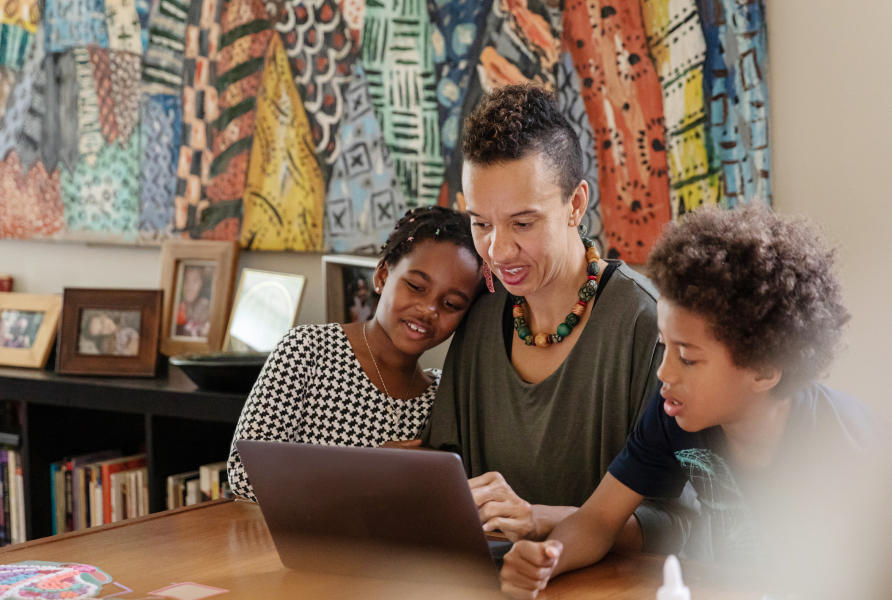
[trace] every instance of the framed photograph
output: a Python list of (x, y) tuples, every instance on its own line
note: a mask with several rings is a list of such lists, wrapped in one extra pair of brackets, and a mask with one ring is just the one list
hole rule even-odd
[(62, 305), (62, 297), (58, 295), (41, 295), (20, 293), (0, 292), (0, 365), (41, 368), (45, 365), (55, 339)]
[(246, 268), (242, 270), (223, 346), (224, 351), (243, 353), (270, 352), (289, 329), (296, 325), (305, 286), (306, 278), (302, 275), (265, 271)]
[(237, 242), (186, 240), (166, 240), (162, 246), (162, 286), (164, 293), (161, 332), (161, 352), (166, 355), (193, 352), (221, 350), (231, 301), (239, 250)]
[(162, 295), (160, 290), (130, 290), (65, 288), (64, 293), (56, 370), (60, 373), (73, 374), (155, 376), (157, 362)]
[(326, 300), (326, 318), (328, 322), (348, 323), (369, 320), (374, 313), (377, 303), (377, 295), (373, 293), (373, 278), (379, 259), (374, 257), (342, 255), (325, 255), (323, 259), (323, 278)]

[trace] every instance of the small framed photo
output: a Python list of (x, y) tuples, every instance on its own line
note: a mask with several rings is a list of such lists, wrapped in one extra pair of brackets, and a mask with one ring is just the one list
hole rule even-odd
[(164, 291), (161, 332), (161, 352), (166, 355), (183, 353), (219, 350), (222, 346), (231, 300), (239, 249), (237, 242), (185, 240), (166, 240), (162, 247), (162, 287)]
[(325, 255), (323, 259), (323, 279), (326, 298), (326, 318), (328, 322), (348, 323), (366, 321), (374, 315), (377, 303), (377, 295), (373, 293), (374, 283), (373, 278), (379, 259), (372, 257), (341, 255)]
[(242, 270), (223, 346), (224, 351), (242, 353), (263, 353), (272, 351), (280, 340), (297, 322), (306, 281), (306, 276), (244, 268)]
[(154, 376), (156, 372), (162, 295), (160, 290), (130, 290), (65, 288), (64, 293), (56, 370), (60, 373), (73, 374)]
[(55, 339), (62, 306), (62, 297), (58, 295), (42, 295), (6, 292), (0, 292), (0, 365), (41, 368), (45, 365)]

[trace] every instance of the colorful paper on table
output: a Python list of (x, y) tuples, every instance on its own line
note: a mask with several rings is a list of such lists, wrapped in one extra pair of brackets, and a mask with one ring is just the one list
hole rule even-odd
[(36, 561), (25, 561), (0, 566), (0, 600), (34, 600), (38, 599), (53, 600), (77, 600), (95, 598), (105, 584), (112, 582), (111, 576), (96, 567), (84, 564)]

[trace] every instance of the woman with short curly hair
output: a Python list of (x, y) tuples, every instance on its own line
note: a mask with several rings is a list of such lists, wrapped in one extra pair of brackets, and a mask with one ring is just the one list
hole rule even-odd
[[(598, 247), (578, 230), (588, 204), (589, 186), (583, 177), (581, 145), (572, 127), (557, 107), (553, 94), (533, 85), (511, 85), (486, 95), (464, 123), (462, 185), (476, 250), (494, 276), (492, 292), (479, 298), (452, 340), (424, 442), (435, 448), (456, 451), (462, 456), (484, 530), (498, 529), (510, 538), (544, 539), (556, 522), (572, 512), (591, 494), (625, 441), (657, 385), (656, 372), (661, 350), (657, 340), (655, 291), (648, 280), (620, 260), (600, 256)], [(639, 545), (636, 521), (629, 523), (628, 545)]]

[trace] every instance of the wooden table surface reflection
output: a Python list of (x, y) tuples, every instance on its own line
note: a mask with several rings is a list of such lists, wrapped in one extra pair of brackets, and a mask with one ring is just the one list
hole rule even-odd
[[(219, 501), (162, 513), (122, 523), (37, 540), (0, 550), (0, 563), (6, 564), (28, 560), (86, 563), (100, 568), (133, 592), (119, 597), (126, 600), (140, 598), (171, 583), (192, 582), (225, 589), (230, 592), (213, 598), (256, 598), (260, 599), (297, 598), (503, 598), (499, 593), (483, 593), (473, 589), (293, 571), (285, 568), (279, 560), (258, 506), (247, 502)], [(611, 555), (599, 564), (555, 579), (540, 599), (598, 599), (653, 600), (662, 578), (662, 558), (648, 555), (623, 556)], [(694, 599), (758, 600), (758, 595), (731, 591), (708, 571), (685, 565), (685, 576)], [(110, 594), (107, 586), (99, 596)]]

